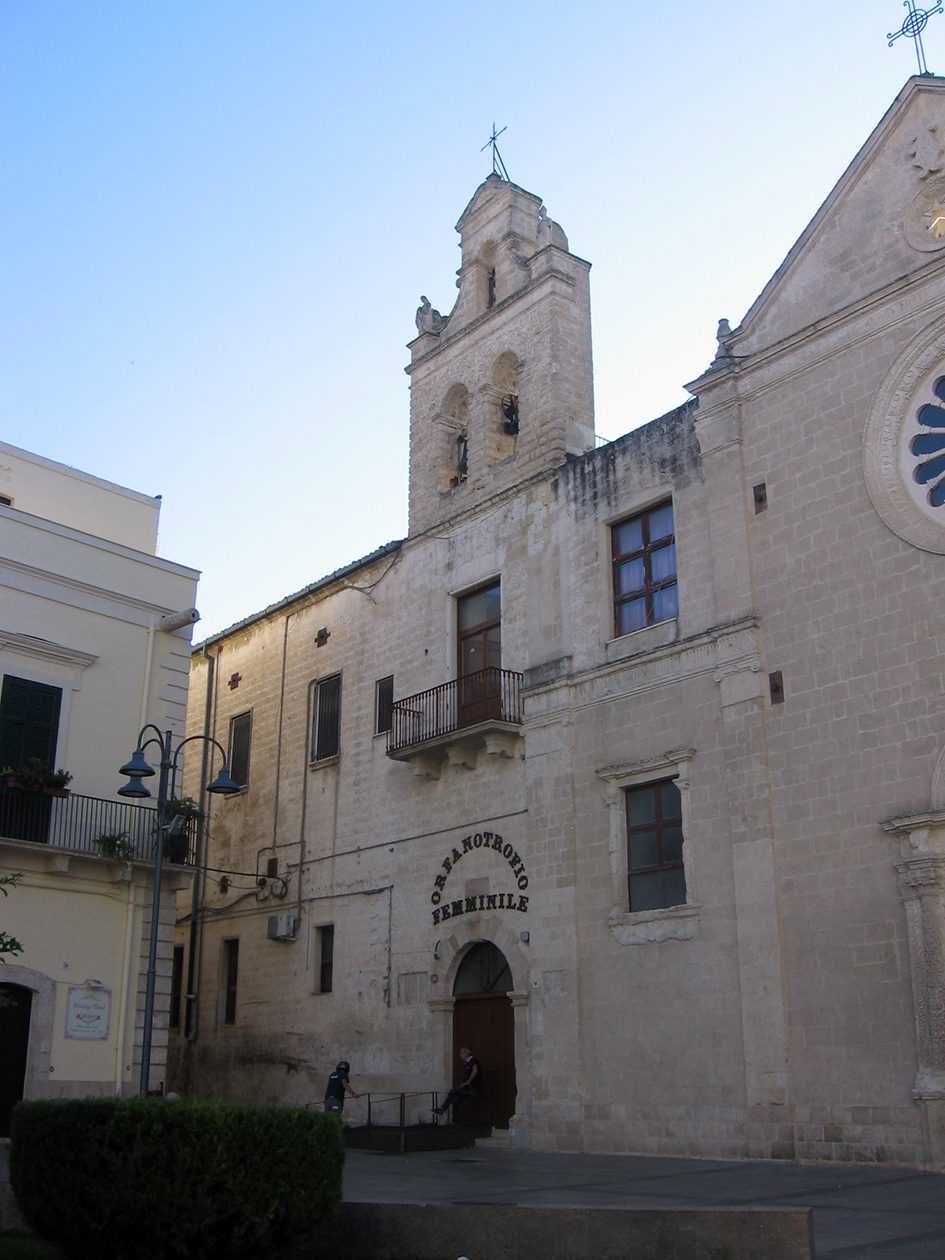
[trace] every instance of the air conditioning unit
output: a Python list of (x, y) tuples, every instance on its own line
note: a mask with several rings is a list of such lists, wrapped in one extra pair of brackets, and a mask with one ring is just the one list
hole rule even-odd
[(267, 939), (282, 941), (295, 941), (299, 922), (293, 914), (278, 914), (268, 916), (267, 925)]

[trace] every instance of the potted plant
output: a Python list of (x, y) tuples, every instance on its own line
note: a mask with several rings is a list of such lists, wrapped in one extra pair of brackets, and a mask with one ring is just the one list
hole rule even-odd
[(194, 826), (204, 820), (204, 814), (191, 796), (168, 800), (165, 806), (165, 818), (167, 823), (175, 817), (181, 817), (186, 820), (182, 834), (168, 839), (166, 854), (167, 860), (174, 863), (186, 863)]
[(62, 769), (53, 772), (41, 758), (32, 757), (16, 768), (6, 767), (0, 772), (0, 776), (4, 777), (7, 789), (48, 796), (61, 797), (68, 797), (70, 792), (67, 786), (72, 780), (72, 775)]
[(136, 854), (136, 845), (125, 832), (104, 834), (92, 841), (99, 849), (103, 857), (126, 862), (133, 860)]

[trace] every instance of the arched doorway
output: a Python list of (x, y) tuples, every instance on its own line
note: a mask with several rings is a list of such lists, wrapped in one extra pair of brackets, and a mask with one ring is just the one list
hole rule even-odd
[(0, 1137), (9, 1136), (12, 1110), (16, 1102), (23, 1098), (29, 1041), (30, 1021), (33, 994), (31, 990), (17, 985), (0, 982)]
[(505, 956), (492, 942), (480, 942), (473, 945), (461, 959), (454, 982), (453, 1041), (454, 1084), (459, 1084), (461, 1076), (460, 1048), (467, 1044), (480, 1062), (483, 1080), (479, 1095), (461, 1104), (460, 1120), (469, 1124), (490, 1124), (499, 1129), (506, 1129), (515, 1110), (516, 1090), (514, 1044), (514, 1016), (509, 994), (513, 987), (512, 974)]

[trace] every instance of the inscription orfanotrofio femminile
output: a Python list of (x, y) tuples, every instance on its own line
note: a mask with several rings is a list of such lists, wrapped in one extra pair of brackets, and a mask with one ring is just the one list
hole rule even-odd
[[(441, 863), (444, 873), (436, 876), (431, 901), (434, 907), (432, 914), (434, 924), (466, 914), (487, 910), (503, 909), (527, 913), (529, 897), (523, 895), (530, 881), (524, 871), (524, 862), (511, 844), (505, 843), (502, 836), (488, 831), (470, 833), (461, 842), (462, 850), (453, 845), (452, 852)], [(443, 900), (448, 875), (467, 854), (482, 850), (498, 853), (506, 860), (516, 881), (518, 893), (510, 891), (475, 895), (453, 900)]]

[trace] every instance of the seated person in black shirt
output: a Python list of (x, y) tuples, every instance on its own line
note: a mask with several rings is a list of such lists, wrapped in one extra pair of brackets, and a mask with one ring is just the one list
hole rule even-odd
[(460, 1049), (460, 1057), (463, 1062), (463, 1071), (461, 1084), (451, 1089), (442, 1105), (433, 1109), (435, 1114), (442, 1115), (452, 1106), (452, 1117), (453, 1123), (458, 1123), (458, 1101), (462, 1098), (473, 1097), (478, 1094), (481, 1081), (480, 1065), (469, 1046), (465, 1046)]

